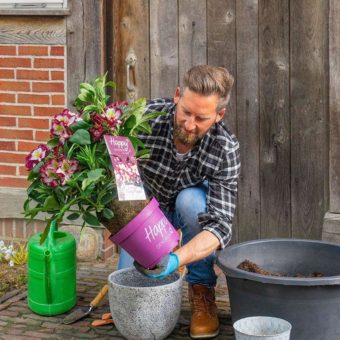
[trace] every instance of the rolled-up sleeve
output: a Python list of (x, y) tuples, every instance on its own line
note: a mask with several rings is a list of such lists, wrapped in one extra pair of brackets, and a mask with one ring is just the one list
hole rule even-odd
[(233, 148), (226, 153), (226, 157), (222, 160), (219, 168), (212, 177), (208, 179), (209, 186), (207, 196), (207, 212), (199, 215), (198, 218), (199, 222), (202, 226), (203, 230), (206, 230), (214, 234), (219, 240), (222, 249), (226, 247), (231, 240), (232, 232), (232, 222), (235, 214), (237, 194), (237, 185), (240, 172), (240, 162), (239, 145), (237, 142)]

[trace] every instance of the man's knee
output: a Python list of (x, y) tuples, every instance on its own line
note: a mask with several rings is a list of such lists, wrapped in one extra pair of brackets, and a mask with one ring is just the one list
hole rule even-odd
[(197, 220), (197, 214), (206, 212), (206, 189), (202, 185), (197, 187), (192, 187), (184, 189), (179, 193), (176, 199), (176, 210), (177, 214), (183, 218), (188, 217), (188, 218)]

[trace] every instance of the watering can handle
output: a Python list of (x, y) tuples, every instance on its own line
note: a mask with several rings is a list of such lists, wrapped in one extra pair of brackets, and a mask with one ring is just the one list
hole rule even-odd
[(50, 225), (50, 229), (47, 236), (46, 242), (45, 259), (44, 257), (45, 267), (44, 278), (46, 299), (48, 304), (52, 304), (52, 289), (51, 284), (52, 280), (52, 276), (54, 276), (53, 269), (51, 265), (51, 259), (52, 253), (51, 248), (53, 248), (54, 244), (54, 233), (57, 229), (57, 224), (56, 220), (52, 220), (51, 224)]

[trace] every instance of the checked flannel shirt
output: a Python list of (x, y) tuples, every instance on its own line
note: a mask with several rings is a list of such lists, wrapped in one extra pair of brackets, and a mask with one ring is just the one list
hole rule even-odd
[(198, 219), (203, 229), (212, 232), (219, 240), (222, 248), (226, 247), (231, 238), (232, 228), (232, 222), (236, 205), (237, 181), (240, 171), (239, 143), (234, 135), (229, 132), (222, 121), (213, 126), (198, 144), (194, 146), (191, 151), (186, 154), (181, 161), (176, 158), (176, 149), (173, 142), (173, 118), (177, 107), (171, 99), (155, 99), (147, 104), (145, 114), (157, 111), (167, 113), (151, 121), (152, 134), (139, 136), (145, 145), (151, 152), (149, 159), (140, 159), (138, 163), (142, 178), (146, 186), (157, 199), (161, 207), (167, 211), (173, 211), (177, 194), (184, 188), (194, 186), (206, 180), (208, 181), (207, 203), (207, 212), (199, 214)]

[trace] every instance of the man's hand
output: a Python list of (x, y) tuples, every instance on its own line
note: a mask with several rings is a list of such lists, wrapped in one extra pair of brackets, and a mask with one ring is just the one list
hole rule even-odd
[(179, 265), (179, 260), (178, 256), (174, 253), (170, 253), (170, 254), (164, 257), (159, 264), (158, 264), (152, 269), (147, 269), (143, 267), (135, 261), (134, 260), (134, 265), (137, 270), (144, 275), (151, 278), (157, 278), (162, 279), (169, 275), (178, 269)]

